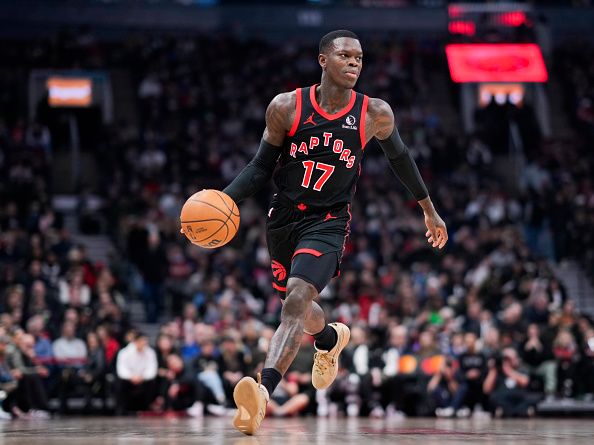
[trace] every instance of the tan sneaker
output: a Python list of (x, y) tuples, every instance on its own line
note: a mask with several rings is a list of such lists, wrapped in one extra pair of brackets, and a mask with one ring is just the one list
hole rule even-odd
[(233, 420), (233, 426), (246, 435), (253, 435), (258, 429), (265, 416), (268, 399), (267, 391), (261, 384), (261, 376), (258, 372), (257, 376), (258, 382), (251, 377), (245, 377), (240, 380), (234, 388), (233, 397), (238, 409)]
[(350, 338), (350, 331), (348, 327), (341, 323), (329, 323), (330, 326), (337, 331), (337, 342), (333, 349), (329, 351), (319, 350), (316, 348), (317, 351), (314, 356), (314, 362), (312, 370), (312, 385), (317, 389), (324, 389), (330, 386), (336, 378), (338, 371), (338, 358), (341, 352), (348, 343)]

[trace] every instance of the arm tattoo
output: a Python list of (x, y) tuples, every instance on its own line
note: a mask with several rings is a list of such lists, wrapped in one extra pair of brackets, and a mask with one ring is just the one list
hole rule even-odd
[(295, 111), (296, 103), (295, 93), (283, 93), (274, 98), (266, 110), (266, 127), (263, 138), (270, 143), (277, 146), (282, 146), (286, 133), (290, 128)]

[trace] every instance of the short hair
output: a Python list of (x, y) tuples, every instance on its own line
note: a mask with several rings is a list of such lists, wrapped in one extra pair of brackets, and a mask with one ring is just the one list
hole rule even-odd
[(347, 30), (337, 30), (330, 32), (323, 36), (320, 41), (319, 46), (319, 53), (322, 54), (328, 49), (335, 39), (343, 37), (353, 38), (354, 39), (359, 40), (359, 38), (354, 32)]

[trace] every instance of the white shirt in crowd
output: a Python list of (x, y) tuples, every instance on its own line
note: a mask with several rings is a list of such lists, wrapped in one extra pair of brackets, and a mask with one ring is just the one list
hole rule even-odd
[(61, 303), (65, 305), (80, 306), (89, 306), (91, 299), (91, 292), (89, 287), (85, 284), (81, 285), (80, 288), (71, 288), (69, 284), (66, 280), (59, 280), (59, 299)]
[(356, 373), (360, 375), (366, 375), (369, 371), (369, 350), (367, 345), (360, 345), (355, 348), (353, 355), (353, 363)]
[(54, 357), (58, 360), (67, 360), (78, 359), (83, 360), (87, 358), (87, 349), (84, 341), (78, 338), (74, 338), (68, 339), (64, 337), (60, 337), (54, 341), (52, 346)]
[(156, 378), (158, 366), (156, 353), (150, 346), (146, 346), (142, 352), (139, 351), (134, 341), (121, 350), (117, 357), (116, 369), (118, 378), (129, 380), (134, 376), (140, 376), (145, 380), (151, 380)]
[(383, 371), (387, 377), (391, 377), (397, 375), (399, 372), (399, 362), (401, 355), (400, 351), (396, 347), (391, 347), (385, 352), (382, 357), (384, 361), (385, 365)]

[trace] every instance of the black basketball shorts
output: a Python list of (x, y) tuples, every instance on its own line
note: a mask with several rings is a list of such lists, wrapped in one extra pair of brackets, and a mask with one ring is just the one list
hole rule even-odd
[(289, 277), (298, 277), (313, 285), (320, 292), (328, 283), (331, 279), (339, 274), (339, 268), (351, 218), (349, 204), (322, 210), (308, 208), (302, 204), (291, 203), (275, 195), (269, 210), (266, 228), (267, 232), (267, 242), (270, 255), (273, 278), (272, 285), (279, 293), (281, 298), (285, 298), (287, 282)]

